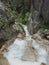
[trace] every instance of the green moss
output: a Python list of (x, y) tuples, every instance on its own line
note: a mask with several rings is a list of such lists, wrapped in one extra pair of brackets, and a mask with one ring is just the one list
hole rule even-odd
[(45, 24), (40, 27), (44, 29), (49, 29), (49, 24)]
[(28, 22), (29, 12), (26, 12), (24, 17), (23, 13), (22, 15), (22, 12), (18, 14), (15, 21), (18, 22), (23, 23), (21, 24), (26, 24)]
[(2, 29), (5, 29), (9, 26), (8, 23), (4, 23), (4, 26), (3, 24)]
[(40, 32), (43, 36), (45, 34), (45, 30), (49, 30), (49, 24), (44, 24), (43, 25), (42, 24), (40, 28)]

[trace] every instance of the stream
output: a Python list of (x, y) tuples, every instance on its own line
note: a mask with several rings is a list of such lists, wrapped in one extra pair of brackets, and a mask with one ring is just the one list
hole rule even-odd
[[(23, 39), (20, 39), (16, 38), (13, 44), (8, 47), (8, 52), (4, 52), (4, 57), (6, 57), (7, 61), (8, 59), (9, 65), (40, 65), (43, 61), (43, 63), (47, 64), (47, 53), (45, 49), (39, 44), (35, 41), (37, 40), (31, 39), (31, 35), (29, 33), (27, 29), (27, 26), (23, 25), (26, 35), (27, 36)], [(36, 49), (38, 53), (38, 57), (36, 61), (25, 61), (21, 60), (21, 58), (24, 54), (25, 50), (26, 47), (25, 47), (28, 41), (32, 40), (30, 41), (32, 41), (32, 47), (34, 47)]]

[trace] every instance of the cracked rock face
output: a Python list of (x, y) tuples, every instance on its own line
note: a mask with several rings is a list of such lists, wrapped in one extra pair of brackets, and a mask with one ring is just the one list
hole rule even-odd
[(49, 23), (48, 21), (49, 19), (49, 0), (34, 0), (34, 8), (37, 10), (39, 10), (40, 3), (43, 1), (42, 5), (42, 9), (40, 10), (42, 10), (41, 15), (42, 15), (44, 19), (44, 23), (45, 22)]

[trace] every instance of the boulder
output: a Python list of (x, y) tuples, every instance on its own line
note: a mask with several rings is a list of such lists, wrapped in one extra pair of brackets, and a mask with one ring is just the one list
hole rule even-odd
[(23, 33), (18, 33), (17, 38), (22, 39), (24, 39), (25, 35), (24, 37)]
[(7, 51), (7, 47), (5, 43), (1, 48), (0, 51), (0, 53), (4, 52), (4, 50)]
[(41, 36), (40, 35), (36, 33), (37, 34), (34, 34), (33, 33), (32, 38), (37, 40), (41, 40)]
[(9, 64), (7, 59), (1, 55), (0, 56), (0, 65), (9, 65)]
[(49, 41), (49, 36), (47, 36), (46, 37)]
[(47, 65), (45, 63), (41, 63), (40, 65)]
[(36, 40), (37, 43), (46, 48), (45, 46), (45, 42), (42, 40), (38, 41), (40, 40)]
[(49, 30), (47, 30), (46, 32), (45, 30), (44, 37), (49, 40)]

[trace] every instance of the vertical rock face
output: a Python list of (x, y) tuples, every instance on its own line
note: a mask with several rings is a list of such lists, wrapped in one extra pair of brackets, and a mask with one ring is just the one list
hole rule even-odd
[(28, 25), (28, 29), (30, 33), (31, 34), (36, 33), (39, 29), (42, 24), (49, 23), (49, 0), (32, 0), (31, 5), (32, 9), (31, 7), (31, 17), (30, 15)]
[(41, 11), (43, 11), (41, 13), (44, 19), (44, 22), (48, 22), (49, 24), (48, 20), (49, 22), (49, 0), (34, 0), (34, 6), (36, 10), (39, 10), (40, 3), (42, 3), (42, 7)]
[(34, 11), (33, 15), (31, 14), (30, 13), (28, 24), (27, 23), (29, 33), (32, 35), (33, 34), (38, 32), (36, 31), (38, 31), (41, 24), (39, 19), (38, 16), (38, 11)]
[(44, 5), (42, 11), (42, 12), (45, 22), (48, 22), (49, 24), (49, 0), (45, 1), (47, 0), (44, 1)]

